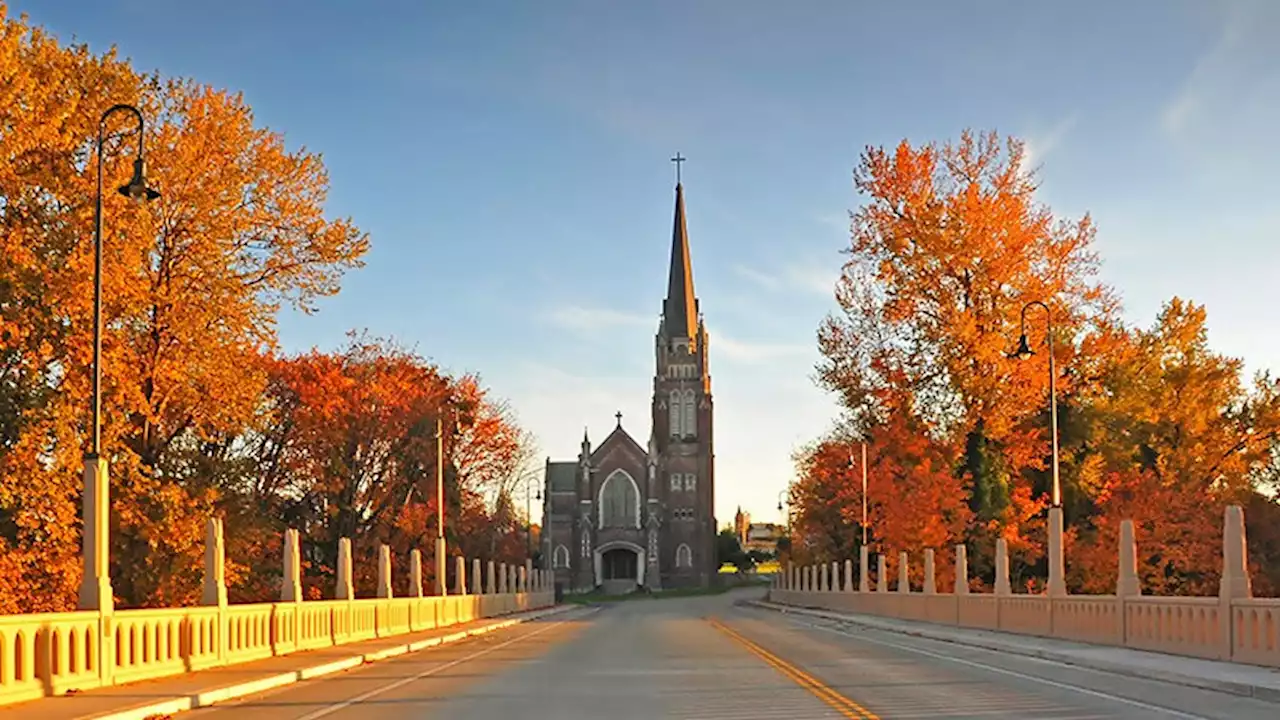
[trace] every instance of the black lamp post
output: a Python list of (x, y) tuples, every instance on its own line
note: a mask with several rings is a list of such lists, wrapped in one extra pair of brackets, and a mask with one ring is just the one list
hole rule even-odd
[(86, 458), (97, 459), (101, 453), (101, 361), (102, 339), (102, 276), (103, 254), (102, 231), (103, 201), (103, 152), (105, 125), (110, 116), (118, 112), (128, 112), (136, 118), (138, 126), (136, 156), (133, 163), (133, 175), (128, 184), (117, 188), (120, 194), (140, 202), (146, 202), (159, 198), (160, 192), (146, 186), (144, 144), (145, 121), (140, 111), (135, 106), (127, 104), (117, 104), (105, 111), (100, 119), (97, 138), (97, 186), (95, 202), (95, 219), (94, 242), (95, 259), (94, 270), (92, 399), (92, 432), (90, 449)]
[(1035, 354), (1028, 341), (1026, 330), (1026, 311), (1033, 306), (1041, 307), (1046, 312), (1046, 340), (1049, 356), (1049, 381), (1052, 451), (1052, 507), (1061, 507), (1061, 491), (1059, 477), (1059, 456), (1056, 399), (1056, 369), (1053, 346), (1052, 314), (1048, 306), (1040, 301), (1032, 301), (1025, 304), (1021, 311), (1021, 331), (1018, 346), (1009, 356), (1018, 359), (1026, 359)]

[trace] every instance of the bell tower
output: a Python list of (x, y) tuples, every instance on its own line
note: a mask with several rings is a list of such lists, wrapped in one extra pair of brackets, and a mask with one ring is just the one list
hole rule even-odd
[[(707, 586), (716, 578), (718, 567), (715, 554), (714, 459), (712, 440), (713, 407), (708, 359), (709, 338), (694, 290), (683, 186), (677, 181), (667, 293), (655, 342), (655, 371), (652, 407), (654, 452), (657, 457), (656, 477), (661, 507), (660, 570), (664, 587)], [(684, 159), (676, 154), (677, 171)]]

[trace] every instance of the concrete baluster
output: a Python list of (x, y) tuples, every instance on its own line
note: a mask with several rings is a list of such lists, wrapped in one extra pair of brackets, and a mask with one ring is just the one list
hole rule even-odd
[(967, 549), (965, 545), (958, 543), (955, 547), (955, 570), (954, 593), (957, 595), (963, 595), (968, 594), (969, 590), (968, 576)]
[(1136, 546), (1133, 520), (1126, 519), (1121, 521), (1119, 547), (1119, 562), (1116, 595), (1121, 598), (1141, 595), (1141, 587), (1137, 572), (1137, 565)]
[(936, 594), (935, 561), (934, 549), (929, 548), (924, 550), (924, 575), (923, 594), (932, 595)]
[(303, 600), (300, 575), (300, 547), (298, 530), (290, 528), (285, 531), (283, 561), (283, 573), (280, 598), (281, 602), (299, 602)]
[(818, 566), (818, 586), (817, 591), (821, 593), (829, 591), (828, 569), (827, 565), (824, 563)]
[(410, 572), (409, 597), (420, 598), (424, 596), (422, 577), (422, 558), (421, 551), (415, 548), (410, 551)]
[(455, 585), (454, 590), (455, 594), (462, 595), (466, 595), (466, 562), (463, 556), (459, 555), (455, 557)]
[(830, 583), (829, 590), (832, 592), (840, 592), (840, 580), (839, 563), (836, 561), (832, 561), (831, 566)]
[[(222, 519), (209, 517), (206, 524), (206, 538), (204, 572), (202, 592), (202, 605), (218, 607), (216, 647), (216, 656), (220, 661), (225, 662), (229, 653), (228, 641), (229, 620), (227, 612), (228, 601), (225, 580), (225, 550)], [(110, 667), (103, 676), (113, 675), (114, 657), (108, 656), (104, 659)], [(114, 634), (106, 632), (103, 639), (114, 646)], [(113, 612), (113, 601), (104, 614)]]
[(495, 562), (492, 560), (487, 561), (486, 576), (486, 592), (489, 594), (497, 594), (499, 591), (497, 586)]
[(882, 593), (888, 593), (887, 563), (886, 556), (882, 553), (877, 554), (877, 576), (876, 591)]
[(508, 575), (506, 563), (500, 563), (499, 568), (499, 588), (498, 592), (501, 594), (508, 594)]
[(377, 585), (376, 597), (380, 599), (393, 599), (393, 593), (391, 571), (391, 559), (389, 546), (385, 544), (379, 544), (378, 556)]
[(1064, 597), (1068, 594), (1065, 583), (1063, 534), (1063, 512), (1061, 507), (1052, 507), (1049, 511), (1048, 542), (1049, 563), (1048, 596), (1053, 597)]
[(1004, 538), (998, 538), (996, 542), (995, 577), (995, 584), (994, 591), (996, 595), (1011, 595), (1009, 560), (1007, 542)]
[(471, 594), (479, 596), (483, 594), (481, 567), (481, 561), (478, 557), (472, 559), (471, 574), (470, 578), (471, 584)]
[(861, 593), (866, 593), (870, 591), (869, 576), (870, 572), (869, 563), (869, 549), (865, 544), (859, 547), (859, 578), (858, 591)]
[(225, 581), (225, 550), (222, 521), (218, 518), (208, 518), (206, 526), (205, 557), (201, 604), (207, 606), (225, 606), (227, 602), (227, 591)]
[(336, 580), (335, 598), (341, 600), (355, 600), (352, 578), (353, 570), (350, 538), (339, 538), (338, 570)]
[(844, 592), (849, 593), (854, 591), (853, 576), (853, 563), (851, 559), (846, 559), (844, 565), (844, 581), (843, 588)]
[(910, 593), (909, 568), (909, 564), (908, 553), (905, 551), (900, 551), (899, 556), (899, 575), (897, 592), (902, 593)]

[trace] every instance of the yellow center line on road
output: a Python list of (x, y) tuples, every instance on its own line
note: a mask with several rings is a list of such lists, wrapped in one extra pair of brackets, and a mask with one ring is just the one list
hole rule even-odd
[(717, 619), (708, 617), (707, 622), (712, 626), (734, 640), (782, 674), (810, 692), (847, 718), (854, 720), (879, 720), (878, 716), (792, 664), (775, 655), (742, 635)]

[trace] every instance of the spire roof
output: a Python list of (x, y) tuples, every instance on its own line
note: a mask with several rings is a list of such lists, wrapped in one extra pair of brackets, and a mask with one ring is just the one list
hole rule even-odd
[(682, 337), (693, 338), (698, 328), (697, 302), (694, 292), (682, 183), (676, 185), (676, 195), (668, 289), (663, 310), (663, 324), (668, 338)]

